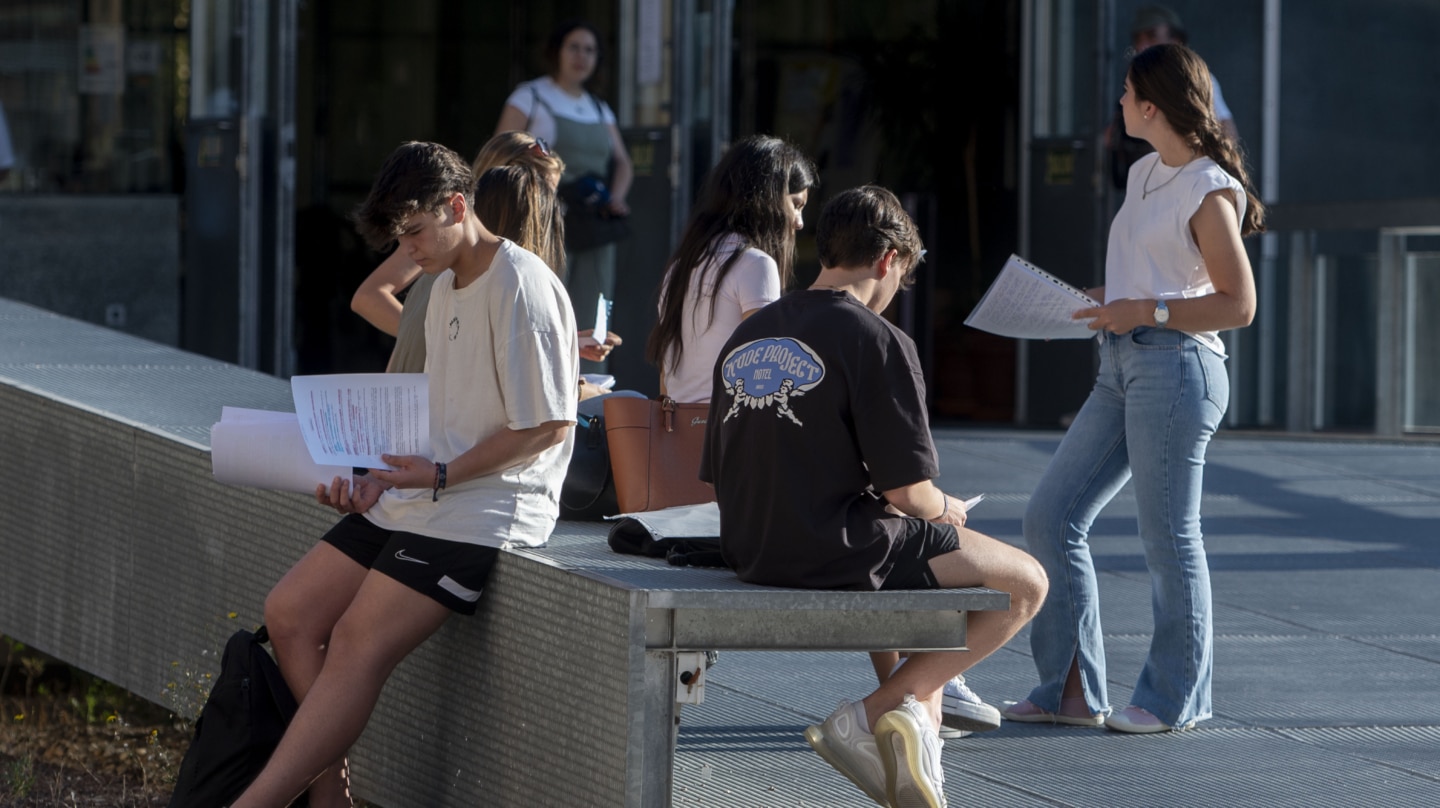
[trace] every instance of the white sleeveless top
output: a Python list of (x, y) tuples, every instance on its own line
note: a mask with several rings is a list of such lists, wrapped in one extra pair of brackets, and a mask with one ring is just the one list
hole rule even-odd
[[(1177, 169), (1159, 163), (1159, 153), (1152, 153), (1138, 160), (1130, 169), (1124, 201), (1111, 226), (1106, 256), (1105, 292), (1107, 301), (1123, 299), (1169, 299), (1198, 297), (1215, 292), (1209, 273), (1191, 232), (1189, 223), (1207, 194), (1224, 188), (1233, 191), (1239, 217), (1243, 220), (1247, 202), (1243, 186), (1208, 157), (1199, 158)], [(1222, 357), (1225, 349), (1216, 331), (1187, 332)], [(1147, 198), (1143, 188), (1148, 174), (1150, 191)]]

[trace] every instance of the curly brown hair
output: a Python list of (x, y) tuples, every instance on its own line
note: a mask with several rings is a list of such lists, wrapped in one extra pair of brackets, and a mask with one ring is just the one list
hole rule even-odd
[(367, 197), (352, 215), (357, 231), (373, 249), (382, 249), (396, 240), (403, 230), (405, 224), (415, 213), (437, 211), (456, 193), (463, 194), (468, 208), (473, 205), (474, 179), (469, 165), (454, 151), (440, 144), (413, 141), (402, 144), (386, 159)]

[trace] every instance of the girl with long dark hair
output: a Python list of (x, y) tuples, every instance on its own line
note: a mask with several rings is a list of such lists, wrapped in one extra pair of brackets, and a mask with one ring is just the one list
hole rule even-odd
[[(1210, 581), (1200, 525), (1201, 490), (1206, 449), (1228, 406), (1229, 390), (1220, 331), (1249, 325), (1256, 308), (1255, 283), (1241, 237), (1263, 230), (1264, 207), (1253, 193), (1242, 158), (1213, 113), (1210, 73), (1202, 59), (1182, 45), (1165, 43), (1137, 53), (1129, 69), (1121, 102), (1127, 130), (1157, 149), (1131, 167), (1125, 200), (1111, 227), (1106, 258), (1106, 285), (1089, 293), (1104, 304), (1074, 313), (1101, 334), (1099, 373), (1095, 387), (1067, 433), (1029, 503), (1022, 526), (1030, 552), (1044, 565), (1052, 586), (1032, 628), (1030, 645), (1041, 682), (1026, 699), (1003, 712), (1008, 720), (1098, 726), (1133, 734), (1183, 729), (1211, 716), (1213, 653)], [(1096, 576), (1087, 534), (1101, 510), (1133, 478), (1139, 530), (1151, 579), (1154, 627), (1150, 650), (1127, 708), (1113, 714), (1108, 699)]]
[(803, 227), (803, 210), (817, 179), (814, 165), (797, 148), (773, 136), (752, 136), (733, 144), (706, 179), (678, 247), (670, 261), (660, 289), (659, 317), (647, 343), (647, 359), (662, 370), (662, 392), (681, 403), (709, 401), (712, 369), (722, 347), (740, 320), (778, 298), (793, 277), (795, 233)]

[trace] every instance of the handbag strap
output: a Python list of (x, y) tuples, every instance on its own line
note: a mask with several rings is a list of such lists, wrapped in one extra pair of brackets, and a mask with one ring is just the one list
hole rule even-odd
[(674, 418), (678, 405), (674, 399), (668, 396), (663, 396), (660, 398), (661, 408), (663, 415), (663, 422), (666, 432), (674, 432)]

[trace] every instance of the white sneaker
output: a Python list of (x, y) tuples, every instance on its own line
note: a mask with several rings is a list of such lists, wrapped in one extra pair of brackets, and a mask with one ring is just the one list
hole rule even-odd
[(805, 739), (824, 760), (850, 780), (879, 805), (890, 808), (886, 795), (886, 769), (879, 752), (876, 736), (868, 730), (863, 703), (842, 702), (839, 708), (820, 725), (810, 725), (805, 731)]
[(908, 694), (899, 707), (885, 714), (877, 721), (875, 734), (885, 772), (886, 790), (890, 808), (946, 808), (947, 803), (943, 787), (944, 779), (941, 757), (943, 744), (926, 708)]
[[(1001, 724), (1001, 715), (998, 709), (983, 702), (967, 685), (963, 675), (958, 674), (944, 685), (942, 697), (942, 724), (938, 731), (941, 739), (950, 740), (966, 737), (974, 733), (998, 729)], [(892, 677), (907, 660), (903, 657), (891, 670)]]
[(998, 729), (1001, 725), (1002, 718), (999, 709), (985, 703), (967, 686), (963, 675), (957, 675), (944, 685), (942, 697), (942, 736), (945, 728), (974, 732), (980, 732)]

